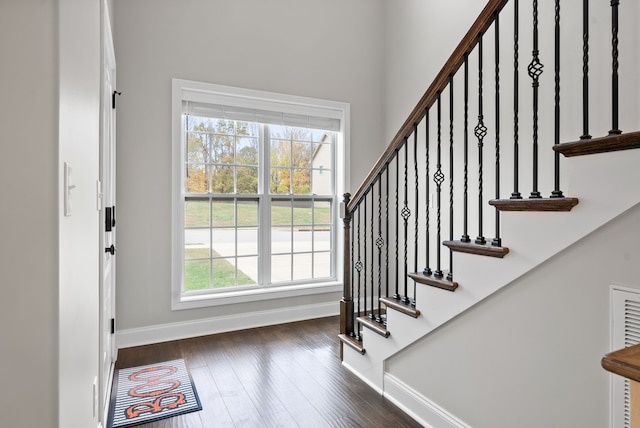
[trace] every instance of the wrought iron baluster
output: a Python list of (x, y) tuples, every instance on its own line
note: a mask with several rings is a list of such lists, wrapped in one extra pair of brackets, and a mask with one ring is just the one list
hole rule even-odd
[(521, 199), (522, 197), (519, 191), (519, 0), (514, 0), (514, 72), (513, 76), (514, 84), (514, 98), (513, 102), (514, 116), (514, 190), (511, 195), (510, 199)]
[(541, 194), (538, 190), (538, 145), (539, 99), (539, 79), (544, 67), (539, 58), (539, 35), (538, 0), (533, 0), (533, 49), (532, 53), (533, 57), (532, 61), (528, 67), (528, 73), (533, 81), (532, 85), (533, 91), (533, 189), (529, 198), (541, 198)]
[(386, 277), (385, 279), (386, 289), (385, 296), (389, 296), (389, 237), (389, 220), (388, 222), (389, 214), (389, 166), (387, 163), (385, 166), (386, 187), (385, 198), (385, 243), (386, 241), (385, 250), (385, 273)]
[[(449, 80), (449, 182), (449, 240), (453, 241), (454, 225), (454, 145), (454, 88), (453, 75), (449, 75)], [(453, 279), (453, 251), (449, 248), (449, 271), (447, 275), (447, 280), (452, 281)]]
[[(378, 174), (378, 236), (376, 240), (376, 245), (378, 249), (378, 298), (382, 297), (382, 251), (382, 247), (384, 246), (385, 242), (382, 236), (382, 187), (381, 174)], [(382, 322), (382, 311), (380, 299), (378, 299), (378, 314), (376, 318), (376, 322)]]
[(623, 132), (619, 129), (618, 119), (619, 121), (619, 80), (618, 76), (619, 64), (619, 52), (618, 48), (619, 42), (618, 34), (619, 28), (619, 0), (611, 0), (612, 14), (612, 128), (609, 132), (609, 135), (618, 135)]
[(425, 221), (426, 261), (425, 267), (423, 270), (423, 275), (431, 275), (432, 271), (430, 267), (430, 209), (431, 211), (430, 202), (430, 175), (429, 177), (430, 170), (429, 166), (430, 158), (430, 128), (429, 123), (430, 119), (429, 114), (429, 110), (426, 110), (424, 118), (425, 124), (425, 184), (426, 192), (425, 196), (426, 210)]
[[(419, 229), (419, 204), (418, 167), (418, 126), (415, 122), (413, 127), (414, 141), (414, 169), (415, 191), (415, 212), (414, 235), (414, 272), (417, 272), (418, 268), (418, 251)], [(412, 305), (415, 306), (416, 287), (416, 283), (414, 280), (413, 296), (410, 300)]]
[[(357, 272), (357, 281), (358, 285), (357, 290), (357, 300), (356, 304), (357, 308), (357, 317), (361, 316), (361, 300), (362, 280), (361, 273), (363, 268), (363, 264), (361, 258), (361, 208), (359, 203), (357, 209), (357, 260), (355, 264), (355, 268)], [(360, 335), (360, 330), (358, 327), (355, 333), (358, 340), (361, 340)]]
[(363, 262), (363, 279), (364, 287), (363, 292), (364, 314), (366, 316), (368, 312), (367, 307), (368, 304), (367, 299), (367, 291), (368, 287), (367, 278), (367, 236), (366, 229), (368, 216), (367, 215), (367, 199), (366, 194), (363, 198), (364, 210), (363, 212), (364, 216), (364, 222), (363, 220), (365, 230), (363, 232), (363, 255), (364, 253)]
[(404, 283), (403, 294), (401, 300), (404, 304), (409, 303), (408, 292), (408, 222), (411, 212), (408, 206), (408, 156), (409, 146), (407, 137), (405, 137), (404, 142), (404, 202), (401, 214), (404, 220), (404, 272), (403, 285)]
[(591, 139), (592, 137), (589, 133), (589, 0), (583, 0), (583, 82), (582, 86), (583, 94), (583, 133), (580, 139), (582, 140)]
[(370, 319), (376, 319), (375, 310), (375, 286), (374, 269), (375, 265), (374, 252), (375, 241), (374, 234), (375, 201), (375, 191), (374, 189), (375, 183), (372, 183), (370, 187), (368, 192), (371, 196), (371, 211), (370, 224), (371, 228), (370, 232), (371, 246), (371, 261), (370, 265), (371, 283), (371, 293), (370, 297), (371, 301), (371, 311), (369, 314)]
[(437, 245), (436, 250), (436, 269), (433, 275), (437, 278), (443, 278), (443, 272), (441, 268), (441, 187), (445, 177), (442, 172), (441, 157), (441, 94), (438, 92), (437, 99), (437, 158), (436, 171), (433, 179), (436, 184), (437, 202), (437, 212), (436, 225), (437, 229), (436, 236), (436, 241)]
[[(355, 224), (356, 221), (352, 212), (351, 216), (350, 233), (351, 250), (350, 253), (350, 257), (351, 279), (355, 278), (354, 274), (356, 269), (354, 264), (356, 263), (354, 250), (356, 237)], [(355, 326), (355, 312), (353, 306), (351, 306), (351, 311), (350, 315), (351, 321), (351, 326)], [(351, 280), (351, 298), (353, 299), (356, 294), (355, 285), (355, 281)], [(355, 333), (353, 330), (347, 333), (352, 337), (355, 337)], [(346, 202), (345, 204), (345, 210), (348, 210)]]
[(464, 144), (464, 160), (463, 183), (463, 234), (461, 237), (461, 242), (470, 243), (470, 238), (468, 234), (468, 159), (469, 127), (469, 117), (468, 113), (469, 107), (469, 73), (468, 54), (465, 54), (464, 65)]
[(395, 292), (393, 296), (394, 299), (400, 299), (399, 290), (399, 259), (400, 255), (399, 250), (399, 187), (400, 183), (399, 178), (399, 153), (397, 149), (395, 152), (396, 165), (395, 196), (395, 238), (396, 236), (395, 245), (395, 261), (396, 265), (395, 274)]
[[(495, 49), (494, 55), (495, 73), (495, 198), (500, 200), (500, 43), (499, 38), (500, 32), (499, 19), (499, 15), (496, 13), (494, 25), (494, 31), (495, 37), (494, 41)], [(492, 246), (501, 246), (500, 229), (500, 211), (495, 208), (495, 237), (492, 241)]]
[[(560, 53), (561, 49), (560, 40), (560, 0), (555, 0), (555, 44), (554, 53), (555, 51), (554, 62), (555, 93), (554, 100), (554, 145), (560, 144), (560, 66)], [(564, 197), (563, 193), (560, 189), (560, 153), (554, 150), (554, 189), (551, 195), (552, 198), (560, 198)]]
[(478, 163), (479, 167), (478, 172), (478, 236), (475, 240), (476, 244), (484, 245), (487, 242), (483, 235), (483, 210), (484, 206), (483, 195), (483, 143), (484, 139), (487, 134), (487, 129), (484, 123), (483, 106), (483, 36), (480, 36), (478, 47), (478, 123), (474, 130), (475, 135), (478, 141)]

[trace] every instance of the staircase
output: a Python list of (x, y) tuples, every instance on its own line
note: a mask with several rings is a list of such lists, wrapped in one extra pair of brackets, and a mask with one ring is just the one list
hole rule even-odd
[[(345, 196), (345, 272), (340, 335), (344, 365), (383, 395), (385, 391), (385, 362), (480, 302), (640, 203), (637, 170), (640, 158), (640, 140), (640, 120), (635, 117), (638, 96), (625, 79), (638, 79), (632, 73), (620, 74), (619, 61), (638, 62), (637, 52), (620, 49), (620, 14), (625, 12), (625, 3), (607, 2), (611, 14), (590, 27), (589, 2), (490, 0), (358, 190)], [(610, 48), (607, 58), (593, 58), (601, 45), (604, 39)], [(553, 28), (553, 37), (541, 37), (542, 31)], [(607, 98), (601, 97), (602, 82), (607, 82)], [(631, 132), (621, 132), (620, 123), (633, 127)], [(568, 67), (564, 55), (578, 60)], [(549, 5), (555, 6), (550, 17)]]

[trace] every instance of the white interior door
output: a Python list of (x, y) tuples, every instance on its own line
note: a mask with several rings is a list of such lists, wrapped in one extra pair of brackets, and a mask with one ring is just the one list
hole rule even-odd
[(114, 364), (117, 356), (117, 349), (115, 341), (115, 281), (116, 259), (116, 200), (115, 157), (116, 153), (115, 124), (115, 74), (116, 70), (112, 36), (107, 6), (103, 1), (103, 27), (102, 31), (103, 39), (103, 55), (101, 123), (100, 179), (102, 196), (101, 201), (101, 229), (100, 234), (102, 253), (101, 257), (100, 300), (100, 354), (101, 358), (100, 385), (100, 413), (105, 426), (106, 422)]

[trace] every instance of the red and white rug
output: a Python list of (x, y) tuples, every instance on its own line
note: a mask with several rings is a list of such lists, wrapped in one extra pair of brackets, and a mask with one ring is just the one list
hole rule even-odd
[(114, 376), (108, 428), (124, 428), (201, 410), (202, 408), (198, 395), (187, 367), (183, 359), (166, 362), (117, 370)]

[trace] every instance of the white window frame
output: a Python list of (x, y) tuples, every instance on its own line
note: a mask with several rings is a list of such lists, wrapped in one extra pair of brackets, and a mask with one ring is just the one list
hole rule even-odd
[[(341, 196), (349, 186), (346, 167), (349, 161), (349, 128), (350, 105), (346, 103), (246, 89), (179, 79), (172, 79), (172, 282), (172, 310), (188, 309), (325, 293), (342, 291), (343, 265), (342, 227), (339, 215)], [(251, 108), (293, 114), (332, 118), (340, 120), (340, 130), (337, 134), (335, 154), (335, 178), (334, 182), (336, 199), (333, 208), (332, 216), (335, 230), (333, 236), (335, 279), (327, 282), (274, 285), (269, 284), (262, 287), (247, 289), (236, 287), (227, 291), (189, 295), (182, 294), (184, 258), (184, 221), (182, 176), (184, 165), (182, 104), (184, 100), (246, 108)]]

